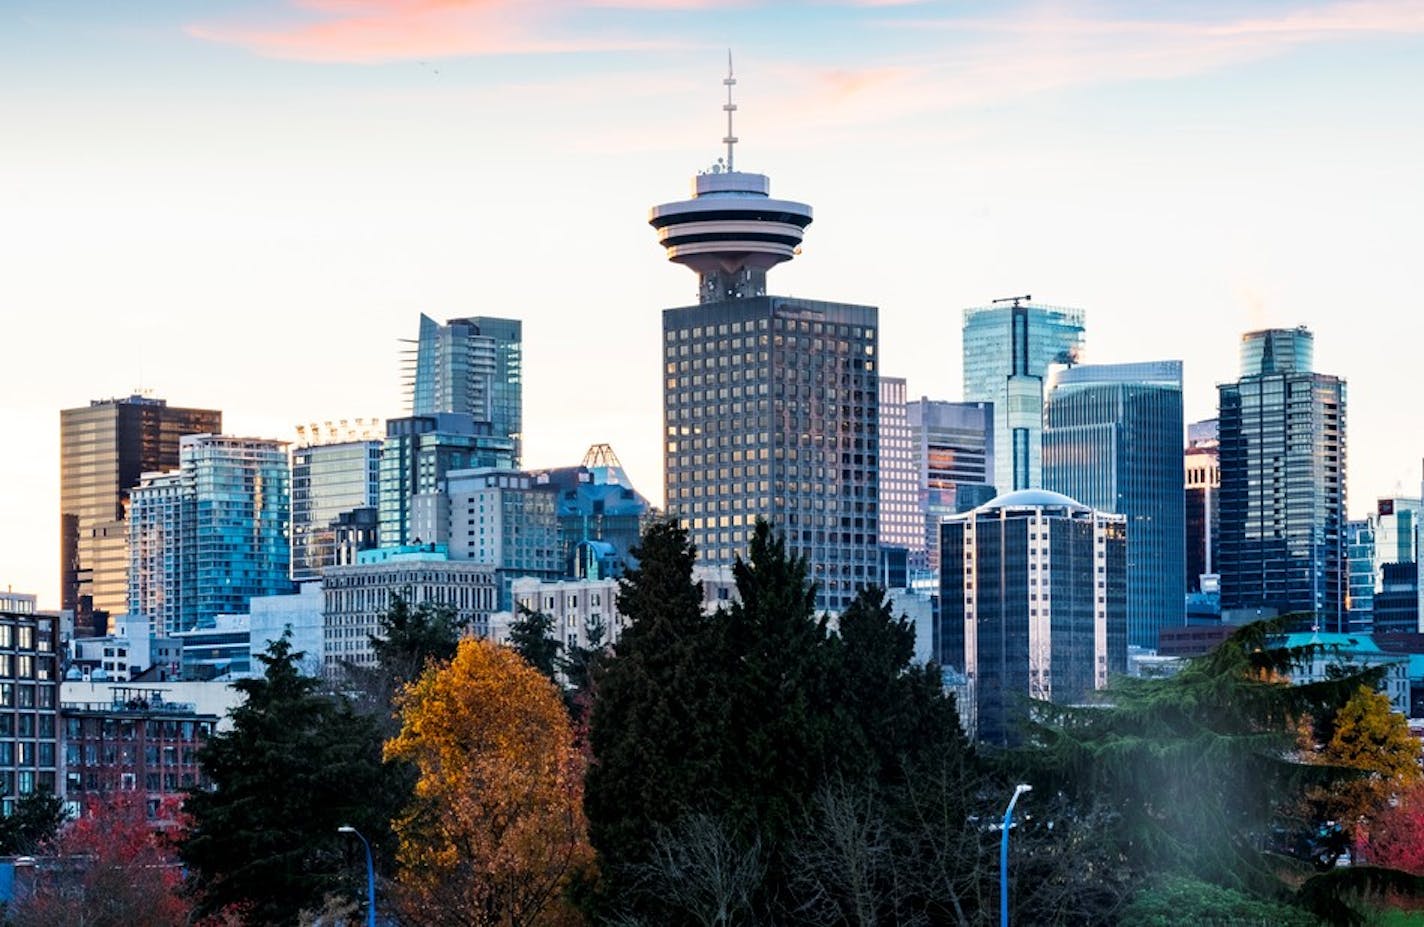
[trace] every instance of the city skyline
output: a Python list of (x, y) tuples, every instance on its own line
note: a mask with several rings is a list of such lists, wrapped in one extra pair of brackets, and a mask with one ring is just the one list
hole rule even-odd
[(351, 4), (269, 4), (194, 12), (173, 2), (126, 12), (96, 4), (11, 4), (0, 16), (0, 72), (15, 91), (0, 100), (15, 139), (0, 155), (1, 238), (13, 265), (0, 285), (9, 356), (0, 406), (7, 431), (27, 438), (0, 466), (0, 581), (57, 607), (58, 411), (143, 388), (177, 406), (222, 409), (227, 433), (289, 439), (297, 422), (402, 412), (398, 349), (422, 311), (440, 320), (486, 314), (521, 319), (525, 327), (525, 461), (532, 468), (574, 464), (591, 443), (613, 444), (637, 488), (661, 503), (659, 310), (695, 301), (690, 275), (664, 260), (645, 224), (647, 205), (680, 196), (688, 176), (722, 154), (725, 46), (737, 55), (739, 168), (772, 175), (779, 196), (816, 205), (803, 256), (777, 272), (777, 293), (879, 305), (883, 374), (907, 379), (909, 396), (960, 401), (960, 311), (1014, 293), (1086, 310), (1087, 363), (1183, 359), (1187, 421), (1215, 416), (1215, 384), (1234, 380), (1240, 334), (1253, 328), (1309, 326), (1316, 335), (1316, 368), (1350, 381), (1350, 513), (1370, 512), (1376, 497), (1418, 492), (1424, 413), (1398, 401), (1416, 392), (1409, 351), (1424, 325), (1409, 309), (1411, 260), (1419, 252), (1424, 103), (1406, 92), (1424, 77), (1424, 4), (1262, 4), (1248, 15), (1208, 4), (1144, 14), (1104, 5), (1075, 15), (1056, 7), (947, 7), (934, 3), (844, 6), (689, 3), (412, 5), (373, 1)]

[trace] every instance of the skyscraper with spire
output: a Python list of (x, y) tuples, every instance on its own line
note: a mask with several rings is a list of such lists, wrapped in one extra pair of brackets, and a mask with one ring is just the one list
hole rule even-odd
[(670, 259), (698, 273), (698, 305), (663, 311), (664, 375), (665, 495), (668, 510), (686, 523), (703, 563), (724, 566), (743, 553), (755, 520), (763, 517), (784, 535), (790, 550), (807, 558), (818, 587), (817, 608), (839, 612), (876, 574), (878, 530), (878, 310), (874, 307), (773, 296), (767, 293), (767, 271), (796, 255), (813, 212), (807, 204), (771, 198), (768, 176), (735, 170), (734, 76), (728, 59), (726, 156), (694, 178), (692, 198), (654, 206), (649, 219)]

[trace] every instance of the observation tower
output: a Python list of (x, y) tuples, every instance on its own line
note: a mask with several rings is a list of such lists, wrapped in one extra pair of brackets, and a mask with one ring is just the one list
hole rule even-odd
[(727, 115), (726, 155), (694, 178), (692, 198), (652, 207), (648, 221), (656, 230), (670, 260), (695, 270), (699, 276), (699, 303), (706, 303), (766, 295), (766, 271), (791, 258), (798, 252), (805, 228), (812, 220), (812, 208), (807, 204), (771, 198), (769, 176), (734, 169), (734, 149), (733, 116), (737, 108), (732, 96), (735, 79), (729, 53), (725, 111)]

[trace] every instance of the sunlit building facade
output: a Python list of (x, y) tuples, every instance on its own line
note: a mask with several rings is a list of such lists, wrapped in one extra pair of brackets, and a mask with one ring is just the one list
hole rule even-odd
[(879, 384), (879, 537), (881, 546), (901, 548), (915, 554), (923, 555), (925, 544), (924, 518), (919, 497), (919, 477), (914, 443), (907, 410), (907, 385), (903, 378), (880, 377)]
[(994, 471), (994, 451), (993, 404), (988, 402), (965, 403), (938, 401), (923, 398), (907, 403), (907, 417), (916, 461), (919, 505), (922, 519), (922, 545), (919, 552), (912, 552), (912, 566), (938, 571), (939, 567), (940, 523), (947, 516), (966, 512), (991, 500), (997, 494), (992, 483)]
[(125, 611), (128, 593), (128, 532), (129, 495), (144, 473), (176, 469), (179, 464), (179, 440), (183, 435), (221, 432), (223, 414), (216, 410), (170, 407), (165, 400), (138, 395), (92, 402), (87, 406), (60, 412), (61, 608), (74, 610), (77, 634), (107, 633), (93, 626), (92, 615), (97, 611), (116, 617)]

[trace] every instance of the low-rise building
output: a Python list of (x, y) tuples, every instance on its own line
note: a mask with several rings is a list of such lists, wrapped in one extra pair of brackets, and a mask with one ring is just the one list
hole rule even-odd
[(95, 701), (66, 701), (61, 704), (65, 775), (64, 790), (67, 801), (77, 804), (90, 797), (101, 798), (117, 792), (141, 792), (146, 796), (150, 818), (159, 816), (166, 798), (179, 798), (185, 789), (204, 785), (197, 751), (217, 727), (218, 715), (198, 713), (196, 704), (172, 700), (166, 688), (116, 686), (109, 689), (108, 698)]
[(476, 635), (485, 636), (490, 633), (490, 617), (497, 603), (497, 568), (491, 564), (452, 561), (445, 550), (434, 545), (383, 548), (359, 553), (356, 565), (330, 567), (323, 573), (323, 671), (333, 675), (346, 663), (362, 666), (374, 665), (375, 655), (369, 640), (378, 632), (380, 616), (389, 609), (395, 596), (399, 596), (414, 607), (426, 603), (450, 605), (455, 611), (458, 619)]

